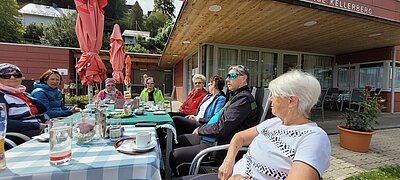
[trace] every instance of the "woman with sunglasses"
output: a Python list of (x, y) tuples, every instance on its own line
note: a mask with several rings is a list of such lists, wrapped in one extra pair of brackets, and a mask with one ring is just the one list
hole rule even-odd
[(40, 101), (35, 98), (31, 97), (28, 93), (25, 92), (26, 88), (25, 86), (21, 85), (23, 79), (23, 75), (21, 71), (17, 66), (10, 64), (6, 63), (2, 63), (0, 66), (0, 103), (5, 103), (7, 112), (7, 132), (17, 132), (22, 133), (30, 137), (40, 134), (42, 130), (46, 125), (49, 118), (45, 113), (47, 109)]
[(48, 110), (46, 114), (51, 118), (60, 117), (65, 117), (70, 115), (76, 112), (80, 112), (82, 110), (76, 106), (69, 108), (65, 107), (63, 101), (62, 92), (58, 88), (62, 81), (62, 76), (57, 70), (53, 69), (49, 69), (40, 76), (40, 82), (34, 82), (34, 89), (31, 94), (31, 95), (39, 100), (46, 106)]
[(209, 94), (204, 97), (200, 103), (195, 114), (184, 117), (178, 116), (174, 116), (173, 119), (178, 135), (185, 134), (189, 134), (193, 132), (196, 128), (202, 125), (207, 123), (211, 118), (215, 114), (221, 110), (224, 105), (226, 101), (225, 93), (223, 91), (225, 84), (225, 80), (221, 77), (216, 75), (211, 78), (208, 84), (208, 88)]
[(115, 84), (115, 80), (112, 78), (108, 78), (105, 80), (106, 88), (100, 91), (97, 96), (98, 99), (103, 100), (114, 101), (114, 103), (116, 99), (124, 99), (122, 92), (117, 89), (116, 90)]
[(170, 112), (169, 114), (171, 117), (176, 116), (182, 116), (182, 117), (195, 114), (198, 107), (203, 98), (207, 95), (207, 91), (204, 88), (204, 87), (206, 80), (205, 76), (201, 74), (195, 74), (192, 79), (192, 81), (194, 85), (194, 87), (190, 92), (187, 97), (187, 98), (180, 107), (178, 112)]
[(147, 99), (148, 101), (152, 101), (155, 103), (162, 103), (164, 102), (164, 98), (162, 92), (162, 91), (157, 88), (155, 88), (155, 81), (153, 77), (149, 77), (146, 79), (146, 83), (147, 87), (143, 89), (141, 93), (140, 94), (140, 98), (143, 99)]

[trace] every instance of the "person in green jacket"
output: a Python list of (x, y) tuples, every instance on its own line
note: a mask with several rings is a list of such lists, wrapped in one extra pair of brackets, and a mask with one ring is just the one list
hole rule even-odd
[(140, 94), (140, 97), (141, 99), (146, 98), (149, 100), (147, 101), (153, 101), (156, 103), (163, 103), (164, 101), (164, 99), (161, 90), (160, 90), (157, 88), (155, 88), (155, 81), (153, 77), (148, 77), (146, 80), (146, 82), (147, 88), (144, 88)]

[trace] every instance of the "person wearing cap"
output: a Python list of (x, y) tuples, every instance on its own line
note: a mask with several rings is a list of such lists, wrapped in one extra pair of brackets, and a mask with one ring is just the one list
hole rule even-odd
[(61, 117), (65, 117), (71, 115), (76, 112), (80, 112), (82, 110), (76, 106), (69, 108), (65, 107), (63, 101), (62, 92), (58, 88), (62, 81), (62, 76), (57, 70), (53, 69), (49, 69), (40, 76), (40, 82), (34, 82), (34, 89), (31, 94), (31, 95), (39, 100), (46, 106), (48, 110), (46, 114), (50, 116), (50, 118)]
[(20, 69), (16, 66), (12, 64), (6, 63), (2, 63), (0, 66), (0, 103), (4, 103), (6, 105), (7, 115), (7, 132), (18, 132), (26, 135), (32, 137), (40, 134), (48, 122), (49, 117), (46, 113), (47, 109), (40, 101), (25, 92), (26, 88), (25, 86), (21, 85), (22, 81), (24, 78), (22, 73)]
[(153, 77), (149, 77), (146, 79), (146, 83), (147, 87), (143, 89), (141, 93), (140, 94), (140, 98), (146, 98), (149, 100), (147, 101), (152, 101), (155, 103), (159, 103), (164, 102), (164, 99), (161, 90), (160, 90), (157, 88), (155, 88), (155, 81)]
[(116, 90), (115, 84), (115, 80), (112, 78), (108, 78), (105, 80), (106, 88), (100, 91), (97, 97), (98, 99), (103, 100), (110, 100), (115, 101), (117, 99), (124, 99), (122, 92), (117, 89)]

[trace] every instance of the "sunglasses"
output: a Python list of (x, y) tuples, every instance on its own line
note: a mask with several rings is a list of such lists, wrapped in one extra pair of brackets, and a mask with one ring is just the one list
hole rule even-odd
[(109, 84), (111, 85), (106, 85), (109, 86), (116, 86), (113, 84)]
[(204, 83), (203, 82), (194, 82), (195, 85), (199, 85)]
[(0, 78), (3, 79), (10, 79), (12, 75), (14, 78), (22, 78), (23, 74), (22, 76), (22, 73), (16, 73), (12, 74), (0, 74)]
[(230, 79), (231, 80), (237, 78), (239, 76), (243, 76), (243, 75), (235, 73), (229, 73), (229, 75), (228, 73), (226, 77)]

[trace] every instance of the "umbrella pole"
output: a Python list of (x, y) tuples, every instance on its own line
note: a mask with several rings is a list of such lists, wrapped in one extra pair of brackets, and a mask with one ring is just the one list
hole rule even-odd
[(92, 104), (93, 102), (92, 98), (93, 96), (93, 86), (92, 85), (88, 85), (88, 93), (89, 97), (88, 102), (89, 100), (88, 104)]

